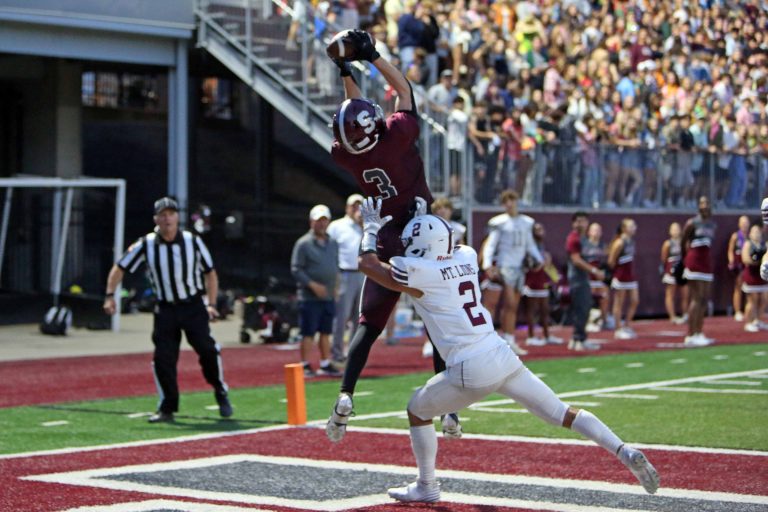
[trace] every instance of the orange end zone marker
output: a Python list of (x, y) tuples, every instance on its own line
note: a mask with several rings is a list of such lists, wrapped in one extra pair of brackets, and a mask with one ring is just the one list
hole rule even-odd
[(285, 365), (286, 394), (287, 402), (288, 425), (305, 425), (307, 419), (303, 365), (299, 363)]

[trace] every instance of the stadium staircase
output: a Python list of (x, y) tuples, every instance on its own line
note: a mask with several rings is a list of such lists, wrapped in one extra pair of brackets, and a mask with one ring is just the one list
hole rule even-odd
[[(311, 16), (301, 22), (297, 44), (292, 47), (286, 44), (291, 22), (295, 14), (294, 10), (281, 0), (195, 0), (195, 14), (197, 29), (197, 45), (212, 55), (324, 149), (329, 152), (333, 136), (329, 124), (336, 109), (343, 98), (343, 89), (335, 66), (328, 63), (324, 50), (331, 36), (342, 28), (329, 24), (322, 41), (316, 39)], [(378, 101), (386, 110), (393, 110), (392, 98), (384, 96), (384, 84), (382, 76), (373, 76), (366, 64), (354, 63), (353, 72), (363, 95)], [(445, 128), (427, 112), (421, 111), (422, 155), (425, 162), (435, 161), (428, 152), (445, 151)], [(309, 80), (307, 61), (312, 59), (331, 68), (333, 88), (319, 76)], [(433, 175), (447, 173), (447, 158), (441, 160), (441, 170)], [(440, 193), (442, 186), (430, 182), (433, 192)], [(307, 0), (295, 0), (306, 3), (308, 13), (312, 9)], [(316, 63), (314, 74), (320, 75), (321, 69)]]

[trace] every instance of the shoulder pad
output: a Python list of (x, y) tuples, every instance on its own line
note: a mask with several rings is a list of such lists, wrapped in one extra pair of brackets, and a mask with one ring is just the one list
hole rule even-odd
[(507, 221), (509, 218), (508, 214), (504, 213), (495, 216), (490, 219), (487, 224), (489, 228), (495, 228)]

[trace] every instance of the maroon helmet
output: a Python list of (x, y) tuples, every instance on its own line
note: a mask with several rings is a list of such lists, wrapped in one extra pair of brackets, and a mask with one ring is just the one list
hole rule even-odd
[(386, 128), (385, 118), (381, 107), (367, 99), (356, 98), (346, 100), (342, 102), (333, 118), (333, 129), (335, 138), (349, 153), (359, 154), (369, 151), (376, 145)]

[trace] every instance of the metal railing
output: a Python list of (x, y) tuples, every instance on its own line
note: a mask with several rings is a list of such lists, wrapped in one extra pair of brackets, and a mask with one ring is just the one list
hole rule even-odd
[(758, 211), (762, 198), (768, 195), (768, 155), (760, 152), (744, 153), (689, 151), (666, 149), (627, 149), (619, 146), (598, 144), (587, 146), (574, 143), (549, 142), (537, 145), (533, 150), (505, 155), (498, 148), (481, 157), (469, 144), (466, 148), (469, 172), (461, 195), (470, 197), (472, 206), (498, 204), (499, 193), (506, 188), (516, 189), (524, 206), (563, 206), (602, 209), (693, 209), (699, 196), (708, 196), (716, 209)]

